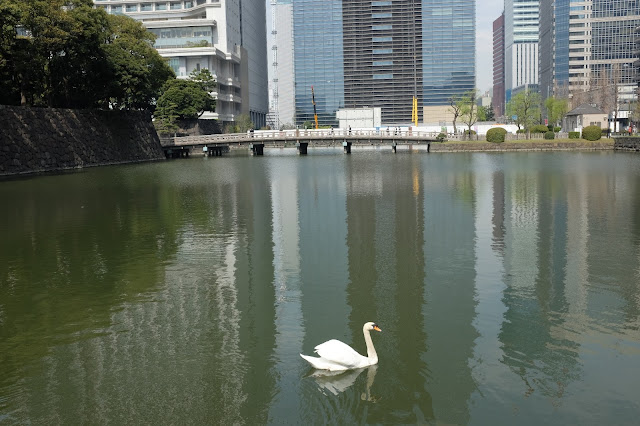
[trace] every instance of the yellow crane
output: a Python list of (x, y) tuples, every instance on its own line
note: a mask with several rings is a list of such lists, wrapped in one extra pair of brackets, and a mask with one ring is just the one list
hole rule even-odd
[(318, 123), (318, 119), (317, 115), (316, 104), (315, 99), (313, 86), (311, 86), (312, 96), (312, 102), (314, 110), (314, 112), (315, 128), (318, 129), (319, 128)]
[(414, 124), (415, 122), (415, 126), (418, 127), (418, 100), (416, 96), (413, 96), (412, 118), (411, 120)]

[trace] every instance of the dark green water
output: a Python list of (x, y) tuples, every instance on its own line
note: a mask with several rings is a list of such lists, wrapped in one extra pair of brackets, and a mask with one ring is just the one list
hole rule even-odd
[[(499, 425), (578, 424), (637, 424), (640, 401), (640, 155), (601, 153), (439, 154), (354, 151), (350, 157), (333, 150), (316, 150), (301, 158), (286, 150), (259, 157), (196, 158), (152, 164), (92, 169), (77, 173), (0, 182), (0, 423), (5, 424), (485, 424)], [(315, 377), (298, 353), (312, 354), (314, 345), (335, 337), (365, 353), (362, 324), (375, 320), (384, 331), (373, 336), (380, 360), (378, 366), (333, 377)]]

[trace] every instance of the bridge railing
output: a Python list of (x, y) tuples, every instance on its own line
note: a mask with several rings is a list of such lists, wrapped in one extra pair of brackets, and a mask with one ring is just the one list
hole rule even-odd
[[(171, 139), (172, 145), (183, 145), (217, 143), (244, 143), (253, 141), (284, 140), (289, 140), (294, 141), (302, 138), (307, 139), (336, 139), (341, 138), (358, 140), (367, 138), (376, 139), (384, 139), (391, 138), (411, 140), (435, 140), (440, 132), (430, 132), (415, 130), (411, 130), (395, 128), (377, 130), (373, 129), (304, 129), (284, 130), (280, 131), (276, 130), (264, 130), (250, 131), (246, 133), (236, 133), (194, 136), (176, 137)], [(453, 135), (448, 135), (447, 140), (455, 140), (458, 138)]]

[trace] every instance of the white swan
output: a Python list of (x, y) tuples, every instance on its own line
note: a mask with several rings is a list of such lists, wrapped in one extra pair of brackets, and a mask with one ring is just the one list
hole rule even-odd
[(313, 357), (300, 354), (300, 356), (312, 365), (315, 369), (334, 371), (340, 371), (361, 368), (377, 364), (378, 358), (370, 334), (370, 330), (382, 331), (374, 322), (366, 322), (363, 327), (363, 333), (367, 348), (367, 357), (362, 356), (349, 346), (341, 341), (333, 339), (319, 345), (314, 348), (319, 357)]

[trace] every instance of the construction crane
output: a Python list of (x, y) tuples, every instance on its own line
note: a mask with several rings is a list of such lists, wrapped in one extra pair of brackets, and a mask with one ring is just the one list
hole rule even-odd
[(317, 114), (316, 105), (315, 99), (313, 86), (311, 86), (312, 96), (312, 102), (314, 110), (314, 112), (315, 128), (318, 129), (319, 128), (318, 123), (318, 118)]

